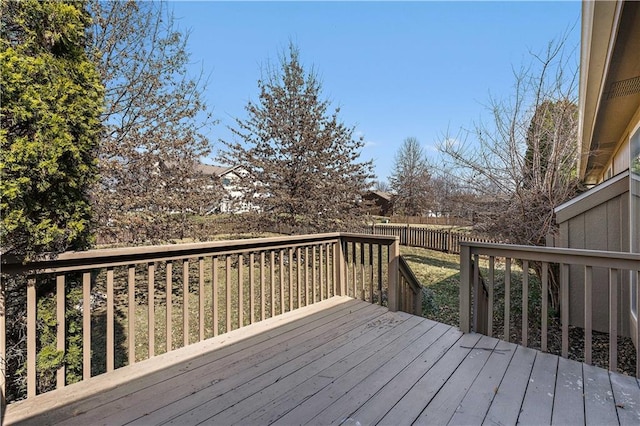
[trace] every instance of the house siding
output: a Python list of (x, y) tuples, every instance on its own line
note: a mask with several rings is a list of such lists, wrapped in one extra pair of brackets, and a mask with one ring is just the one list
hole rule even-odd
[[(620, 191), (621, 186), (628, 188), (628, 176), (620, 181), (620, 185), (611, 185), (601, 188), (594, 188), (588, 196), (571, 205), (569, 212), (558, 212), (560, 233), (557, 243), (560, 247), (580, 249), (629, 252), (629, 191)], [(604, 268), (593, 268), (593, 329), (604, 332), (608, 331), (609, 320), (608, 316), (609, 310), (608, 270)], [(584, 268), (572, 265), (569, 276), (569, 317), (571, 325), (584, 327)], [(619, 333), (624, 336), (630, 336), (629, 278), (628, 274), (618, 272), (618, 298), (619, 304), (617, 324)]]

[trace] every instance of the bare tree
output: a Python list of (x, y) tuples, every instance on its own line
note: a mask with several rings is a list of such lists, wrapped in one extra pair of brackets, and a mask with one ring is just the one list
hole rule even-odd
[(125, 229), (138, 240), (166, 239), (168, 232), (186, 232), (188, 214), (201, 210), (203, 205), (211, 205), (219, 196), (219, 186), (215, 180), (197, 173), (195, 168), (201, 157), (210, 154), (210, 143), (200, 130), (211, 123), (211, 116), (201, 96), (205, 86), (202, 76), (189, 77), (186, 70), (189, 59), (187, 48), (188, 34), (176, 27), (174, 18), (165, 3), (128, 1), (120, 2), (106, 2), (91, 0), (89, 4), (93, 20), (93, 47), (90, 52), (99, 69), (105, 88), (106, 107), (102, 117), (106, 130), (100, 146), (99, 161), (101, 180), (93, 194), (101, 235)]
[(394, 205), (394, 211), (397, 213), (412, 216), (424, 215), (432, 206), (432, 199), (430, 182), (431, 176), (427, 159), (423, 149), (420, 145), (419, 141), (414, 137), (410, 137), (405, 139), (396, 154), (395, 158), (393, 174), (389, 177), (390, 187), (395, 194)]
[[(490, 120), (478, 123), (470, 130), (461, 131), (455, 138), (446, 135), (440, 146), (445, 158), (444, 167), (456, 176), (478, 195), (479, 202), (476, 206), (480, 228), (510, 243), (532, 245), (545, 245), (546, 237), (557, 232), (553, 209), (574, 196), (580, 188), (575, 170), (578, 157), (576, 140), (578, 123), (577, 106), (577, 67), (567, 49), (565, 37), (549, 43), (545, 51), (540, 54), (532, 54), (533, 63), (514, 72), (515, 81), (512, 96), (507, 99), (491, 98), (489, 102)], [(557, 303), (557, 288), (552, 288), (552, 303)]]
[(370, 186), (371, 162), (358, 162), (363, 142), (362, 138), (353, 138), (354, 129), (344, 125), (338, 118), (339, 108), (329, 113), (329, 102), (321, 99), (321, 84), (314, 71), (306, 72), (300, 62), (298, 48), (290, 44), (288, 53), (280, 57), (280, 68), (268, 68), (258, 84), (260, 90), (259, 101), (247, 103), (247, 119), (236, 119), (236, 127), (231, 128), (235, 141), (222, 141), (227, 148), (219, 153), (220, 161), (241, 166), (246, 172), (246, 181), (242, 188), (244, 202), (258, 212), (263, 225), (284, 225), (292, 232), (303, 232), (343, 229), (361, 220), (361, 194)]

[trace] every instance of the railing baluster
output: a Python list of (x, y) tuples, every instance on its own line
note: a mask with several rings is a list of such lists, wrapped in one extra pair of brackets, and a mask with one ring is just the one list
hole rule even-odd
[(173, 314), (172, 309), (172, 300), (173, 284), (172, 269), (173, 265), (172, 261), (167, 261), (165, 265), (166, 277), (165, 285), (166, 289), (165, 306), (166, 310), (165, 314), (166, 318), (166, 328), (165, 332), (166, 336), (165, 341), (166, 339), (166, 352), (170, 352), (173, 346), (172, 339), (173, 324), (172, 317)]
[(217, 256), (213, 256), (212, 259), (212, 320), (213, 334), (215, 338), (219, 333), (219, 297), (218, 274), (218, 260)]
[(297, 282), (296, 280), (297, 286), (297, 306), (299, 309), (302, 305), (301, 303), (302, 285), (301, 278), (302, 274), (301, 265), (301, 251), (300, 247), (296, 247), (296, 268)]
[(504, 288), (505, 295), (504, 310), (504, 340), (508, 342), (510, 341), (510, 308), (511, 294), (510, 296), (511, 288), (511, 258), (505, 258), (505, 265)]
[(548, 290), (549, 268), (549, 264), (546, 262), (542, 262), (542, 309), (541, 328), (542, 326), (541, 335), (541, 348), (543, 352), (548, 352)]
[(490, 255), (489, 260), (489, 270), (488, 297), (488, 324), (487, 335), (491, 337), (493, 336), (493, 319), (494, 297), (495, 275), (495, 257)]
[[(58, 274), (56, 277), (56, 317), (57, 323), (56, 346), (57, 351), (66, 352), (66, 329), (65, 306), (66, 299), (65, 280), (65, 274)], [(65, 386), (66, 382), (66, 363), (64, 363), (57, 369), (56, 376), (57, 388), (61, 388)]]
[(316, 247), (315, 244), (312, 248), (311, 262), (312, 276), (311, 284), (312, 286), (312, 303), (316, 303), (317, 294), (316, 287), (317, 283), (316, 276)]
[(91, 305), (90, 301), (91, 287), (91, 272), (87, 271), (82, 273), (83, 281), (83, 310), (82, 314), (83, 328), (83, 381), (91, 377)]
[(361, 300), (365, 301), (365, 287), (366, 289), (365, 282), (365, 250), (364, 243), (360, 243), (360, 278), (361, 282), (360, 291), (360, 296)]
[(204, 265), (204, 258), (199, 256), (198, 260), (199, 282), (199, 341), (203, 341), (205, 338), (205, 281), (204, 274), (205, 270)]
[(378, 302), (381, 307), (383, 304), (383, 276), (382, 278), (383, 270), (383, 260), (382, 245), (378, 244), (377, 246), (378, 250), (378, 263), (377, 267), (378, 271), (378, 292), (379, 298)]
[(128, 268), (128, 358), (129, 358), (128, 362), (130, 366), (136, 362), (135, 349), (135, 312), (136, 308), (135, 295), (135, 291), (136, 265), (129, 265)]
[(609, 272), (609, 348), (609, 371), (617, 371), (617, 356), (618, 318), (618, 305), (617, 301), (618, 297), (618, 270), (610, 267)]
[(265, 306), (266, 302), (265, 293), (265, 253), (263, 250), (260, 254), (260, 286), (261, 308), (261, 320), (265, 320)]
[(305, 245), (304, 266), (304, 305), (307, 306), (309, 305), (309, 265), (310, 261), (309, 252), (309, 247)]
[[(0, 409), (3, 411), (0, 414), (0, 419), (4, 414), (4, 409), (6, 405), (6, 386), (7, 368), (5, 360), (6, 360), (6, 311), (7, 307), (6, 300), (6, 291), (5, 280), (0, 279)], [(86, 340), (82, 341), (86, 343)]]
[(373, 264), (373, 245), (374, 244), (370, 243), (368, 244), (369, 248), (369, 261), (368, 265), (369, 277), (369, 301), (370, 303), (374, 303), (373, 292), (373, 283), (374, 279)]
[(325, 265), (328, 261), (328, 259), (325, 260), (323, 256), (324, 249), (325, 245), (320, 245), (318, 251), (319, 249), (319, 259), (318, 263), (319, 271), (319, 293), (320, 301), (324, 300), (324, 275)]
[(275, 252), (272, 250), (270, 253), (270, 288), (271, 298), (270, 302), (271, 312), (271, 317), (275, 317)]
[(114, 323), (114, 271), (112, 266), (107, 269), (107, 334), (106, 339), (107, 349), (107, 372), (110, 372), (114, 370), (114, 352), (115, 346)]
[(352, 242), (352, 273), (353, 287), (352, 285), (353, 291), (353, 298), (356, 299), (358, 298), (357, 285), (357, 259), (356, 242)]
[(284, 284), (285, 278), (284, 257), (285, 252), (282, 248), (279, 252), (279, 267), (280, 289), (280, 314), (284, 313), (286, 311), (285, 304), (285, 299)]
[(561, 300), (562, 346), (561, 351), (562, 357), (567, 358), (568, 356), (569, 343), (568, 339), (569, 323), (569, 264), (560, 263), (561, 277), (560, 276), (561, 286), (560, 294)]
[(27, 293), (27, 399), (36, 395), (36, 331), (36, 317), (37, 313), (36, 300), (36, 281), (35, 276), (28, 278)]
[(482, 312), (480, 304), (481, 294), (480, 276), (479, 269), (479, 256), (476, 254), (474, 254), (473, 259), (473, 323), (474, 331), (477, 333), (481, 332), (480, 328)]
[(155, 264), (151, 261), (148, 265), (148, 313), (147, 317), (148, 323), (148, 357), (150, 358), (155, 355), (155, 294), (154, 290), (155, 286), (154, 280), (155, 276)]
[(636, 271), (635, 270), (636, 290), (636, 299), (635, 303), (636, 309), (636, 372), (636, 377), (640, 379), (640, 270)]
[(225, 259), (225, 280), (226, 286), (225, 298), (226, 320), (226, 328), (225, 330), (227, 333), (232, 330), (231, 315), (231, 290), (231, 256), (226, 254)]
[(183, 346), (185, 347), (189, 345), (189, 333), (190, 335), (189, 326), (189, 259), (183, 259)]
[(237, 259), (238, 261), (238, 270), (237, 275), (238, 281), (238, 285), (237, 289), (238, 295), (237, 307), (238, 311), (238, 328), (243, 327), (244, 323), (244, 303), (243, 299), (244, 279), (243, 273), (244, 265), (243, 267), (244, 258), (242, 254), (239, 254)]
[(585, 265), (584, 270), (585, 281), (584, 288), (584, 325), (585, 341), (584, 345), (585, 357), (585, 364), (592, 365), (592, 271), (592, 266)]
[(289, 269), (288, 267), (289, 272), (288, 276), (289, 284), (289, 311), (292, 311), (294, 306), (293, 301), (293, 294), (294, 296), (293, 289), (293, 249), (289, 247), (288, 252), (288, 259)]
[(253, 252), (249, 256), (249, 281), (250, 299), (249, 303), (250, 313), (250, 324), (253, 324), (255, 321), (255, 292), (254, 287), (255, 275), (254, 266), (255, 256)]
[(522, 317), (522, 345), (528, 348), (528, 330), (529, 326), (528, 321), (528, 309), (529, 287), (529, 263), (527, 260), (523, 260), (522, 263)]

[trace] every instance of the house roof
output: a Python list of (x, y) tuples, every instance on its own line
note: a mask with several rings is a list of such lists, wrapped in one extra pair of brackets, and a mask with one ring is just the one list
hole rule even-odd
[(195, 167), (198, 172), (209, 175), (213, 175), (222, 176), (234, 170), (240, 166), (234, 166), (228, 167), (220, 166), (198, 163)]
[(598, 182), (628, 129), (629, 123), (640, 108), (640, 57), (637, 52), (640, 52), (640, 3), (627, 1), (599, 2), (584, 1), (582, 12), (582, 30), (580, 76), (580, 125), (579, 134), (581, 153), (579, 168), (580, 176), (585, 183), (593, 184)]
[(391, 193), (382, 191), (372, 190), (367, 192), (370, 194), (373, 194), (390, 202), (393, 197), (393, 195)]

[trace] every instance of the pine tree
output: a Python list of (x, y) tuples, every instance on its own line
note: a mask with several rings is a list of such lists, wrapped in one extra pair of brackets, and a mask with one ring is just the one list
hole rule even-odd
[(360, 151), (364, 143), (362, 138), (354, 138), (354, 129), (346, 126), (338, 118), (339, 108), (329, 112), (329, 102), (321, 99), (322, 86), (315, 72), (306, 72), (301, 64), (297, 47), (290, 45), (288, 53), (280, 57), (280, 69), (267, 69), (265, 78), (257, 82), (260, 90), (259, 102), (246, 105), (247, 119), (236, 119), (236, 127), (230, 128), (235, 136), (234, 141), (222, 141), (226, 147), (219, 155), (220, 161), (239, 166), (247, 172), (242, 189), (245, 195), (242, 201), (258, 212), (263, 225), (284, 224), (294, 232), (329, 231), (343, 229), (358, 221), (361, 216), (360, 196), (370, 186), (368, 181), (372, 176), (371, 162), (359, 162)]
[(410, 216), (417, 216), (425, 214), (432, 206), (431, 199), (431, 177), (427, 160), (423, 149), (415, 137), (410, 137), (405, 139), (403, 143), (397, 152), (395, 158), (393, 174), (389, 178), (390, 185), (392, 190), (396, 195), (394, 201), (394, 212)]

